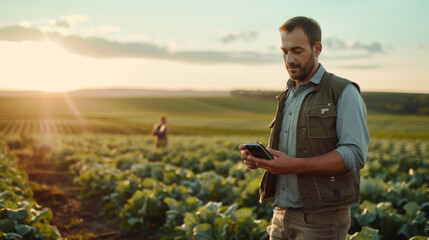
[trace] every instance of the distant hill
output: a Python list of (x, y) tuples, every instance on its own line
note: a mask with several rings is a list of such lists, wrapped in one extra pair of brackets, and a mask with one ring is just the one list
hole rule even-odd
[(38, 91), (12, 91), (0, 90), (0, 97), (36, 97), (46, 95), (56, 94), (58, 93), (53, 93)]
[[(417, 93), (405, 93), (383, 92), (362, 92), (362, 96), (364, 100), (369, 111), (385, 113), (396, 114), (408, 114), (429, 115), (429, 94)], [(278, 91), (257, 91), (239, 90), (231, 91), (231, 96), (236, 96), (262, 98), (274, 99), (278, 95), (282, 92)]]
[(362, 96), (369, 110), (387, 113), (400, 114), (410, 114), (429, 115), (429, 94), (405, 93), (399, 93), (377, 92), (363, 92)]
[[(254, 91), (248, 90), (234, 90), (230, 92), (226, 91), (206, 91), (184, 90), (171, 90), (149, 89), (131, 89), (112, 88), (108, 89), (84, 89), (67, 92), (65, 92), (68, 96), (76, 98), (133, 98), (156, 97), (177, 97), (181, 96), (192, 97), (219, 96), (223, 97), (227, 96), (238, 97), (248, 97), (274, 100), (276, 96), (280, 94), (280, 91), (268, 91), (258, 90)], [(374, 112), (394, 114), (408, 114), (429, 115), (429, 94), (415, 93), (372, 92), (363, 92), (362, 96), (366, 104), (367, 108), (370, 112)], [(59, 96), (65, 93), (56, 93), (37, 91), (0, 91), (0, 97), (9, 97), (14, 98)]]
[[(230, 91), (206, 91), (184, 90), (172, 90), (150, 89), (136, 89), (110, 88), (108, 89), (83, 89), (65, 92), (68, 96), (75, 97), (88, 97), (111, 98), (142, 97), (167, 96), (228, 96)], [(46, 95), (54, 96), (64, 94), (62, 93), (58, 93), (38, 91), (0, 91), (0, 97), (32, 97)]]
[(163, 96), (225, 96), (229, 95), (229, 91), (206, 91), (184, 90), (171, 90), (149, 89), (127, 89), (114, 88), (110, 89), (85, 89), (73, 91), (68, 92), (69, 95), (75, 97), (140, 97)]

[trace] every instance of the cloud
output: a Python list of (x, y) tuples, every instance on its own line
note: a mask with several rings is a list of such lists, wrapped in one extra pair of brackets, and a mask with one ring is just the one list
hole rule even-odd
[(121, 32), (121, 29), (118, 27), (113, 25), (107, 24), (102, 24), (95, 27), (88, 28), (82, 29), (80, 29), (80, 33), (85, 35), (86, 36), (96, 36), (103, 35), (107, 33), (114, 33)]
[(380, 43), (376, 42), (374, 42), (366, 44), (361, 43), (357, 41), (358, 42), (353, 42), (350, 46), (351, 49), (362, 50), (364, 50), (368, 52), (377, 53), (382, 53), (384, 52)]
[(345, 60), (362, 59), (367, 59), (372, 57), (374, 56), (369, 53), (344, 53), (338, 54), (327, 53), (320, 55), (321, 60), (322, 59), (331, 60)]
[(329, 49), (332, 50), (336, 51), (340, 51), (351, 50), (349, 51), (361, 50), (370, 53), (381, 53), (385, 52), (383, 47), (379, 42), (363, 43), (359, 42), (361, 41), (347, 41), (340, 39), (336, 37), (332, 37), (323, 40), (323, 45)]
[(69, 15), (65, 16), (62, 16), (58, 22), (61, 22), (68, 27), (72, 27), (78, 24), (83, 22), (87, 22), (89, 19), (87, 16), (83, 15)]
[(21, 21), (17, 23), (19, 24), (18, 25), (23, 27), (27, 27), (27, 28), (31, 26), (32, 24), (28, 21)]
[(98, 26), (97, 25), (96, 32), (102, 34), (112, 32), (119, 32), (122, 30), (118, 27), (113, 25), (107, 24), (102, 24)]
[(64, 20), (60, 20), (55, 22), (55, 26), (59, 27), (68, 28), (70, 27), (70, 25), (68, 21)]
[(14, 41), (18, 42), (23, 41), (40, 41), (44, 39), (45, 39), (45, 37), (43, 33), (38, 30), (21, 26), (17, 25), (12, 25), (10, 26), (5, 26), (1, 28), (0, 29), (0, 40), (10, 41)]
[(221, 40), (226, 43), (242, 40), (246, 41), (250, 41), (255, 39), (258, 37), (258, 33), (256, 32), (238, 31), (221, 31), (220, 33), (222, 37)]
[(378, 65), (341, 65), (337, 67), (340, 67), (338, 68), (351, 69), (377, 69), (381, 67)]
[(231, 63), (254, 64), (272, 63), (281, 61), (281, 54), (266, 54), (254, 52), (243, 52), (199, 51), (171, 51), (169, 48), (156, 45), (152, 43), (138, 42), (119, 42), (100, 37), (83, 37), (76, 35), (65, 35), (52, 31), (47, 31), (43, 32), (39, 30), (15, 25), (0, 28), (0, 41), (39, 41), (47, 39), (55, 42), (68, 51), (80, 55), (96, 58), (110, 58), (125, 57), (148, 58), (173, 60), (185, 62), (210, 64), (219, 63)]
[(89, 19), (88, 17), (84, 15), (65, 15), (67, 16), (62, 16), (58, 19), (51, 19), (46, 21), (46, 20), (39, 21), (39, 27), (44, 25), (46, 29), (48, 25), (50, 27), (55, 27), (69, 29), (74, 27), (80, 23), (86, 22), (90, 20)]
[[(265, 53), (253, 51), (211, 51), (200, 49), (187, 50), (180, 47), (177, 41), (173, 39), (164, 44), (156, 37), (147, 35), (143, 33), (138, 35), (124, 36), (117, 36), (115, 40), (100, 36), (106, 33), (113, 32), (121, 32), (120, 28), (115, 26), (106, 24), (91, 28), (87, 28), (79, 32), (84, 36), (76, 34), (76, 31), (70, 29), (72, 25), (87, 20), (85, 16), (77, 15), (82, 17), (63, 17), (61, 21), (51, 20), (51, 25), (43, 25), (36, 29), (34, 25), (27, 22), (25, 24), (5, 26), (0, 27), (0, 41), (40, 41), (46, 39), (58, 43), (58, 45), (72, 53), (95, 58), (116, 58), (123, 57), (146, 58), (172, 60), (184, 62), (210, 64), (226, 63), (257, 64), (277, 63), (281, 62), (281, 54), (271, 49)], [(329, 38), (324, 40), (324, 45), (327, 49), (331, 50), (322, 55), (320, 59), (331, 60), (339, 60), (366, 59), (373, 57), (375, 53), (382, 53), (389, 47), (383, 47), (377, 42), (366, 44), (356, 41), (351, 41), (347, 42), (338, 38)], [(240, 32), (235, 34), (229, 33), (225, 35), (225, 41), (235, 41), (256, 38), (257, 34)], [(367, 65), (359, 68), (369, 68)]]

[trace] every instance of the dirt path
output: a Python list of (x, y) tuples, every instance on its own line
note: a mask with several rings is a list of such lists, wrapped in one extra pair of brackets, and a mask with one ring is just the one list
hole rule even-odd
[(34, 193), (34, 197), (39, 205), (50, 208), (53, 213), (53, 219), (51, 224), (57, 227), (64, 239), (105, 239), (112, 240), (123, 239), (115, 226), (106, 223), (106, 220), (101, 213), (98, 204), (94, 203), (87, 203), (83, 204), (78, 198), (79, 189), (73, 186), (70, 173), (65, 171), (59, 171), (55, 169), (55, 164), (43, 160), (43, 157), (39, 156), (31, 148), (15, 149), (15, 153), (19, 158), (18, 167), (28, 174), (30, 186)]

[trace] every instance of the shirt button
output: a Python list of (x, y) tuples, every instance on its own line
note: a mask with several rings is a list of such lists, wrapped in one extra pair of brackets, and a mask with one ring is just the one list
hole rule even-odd
[(289, 115), (292, 115), (292, 112), (289, 112)]
[(288, 130), (285, 130), (286, 135), (288, 132)]

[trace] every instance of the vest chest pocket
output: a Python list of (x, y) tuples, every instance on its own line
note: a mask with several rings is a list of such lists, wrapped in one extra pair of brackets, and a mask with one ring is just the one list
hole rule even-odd
[(327, 104), (315, 105), (309, 107), (307, 111), (308, 130), (308, 134), (309, 138), (331, 138), (337, 136), (336, 131), (336, 120), (337, 116), (336, 107), (331, 102)]

